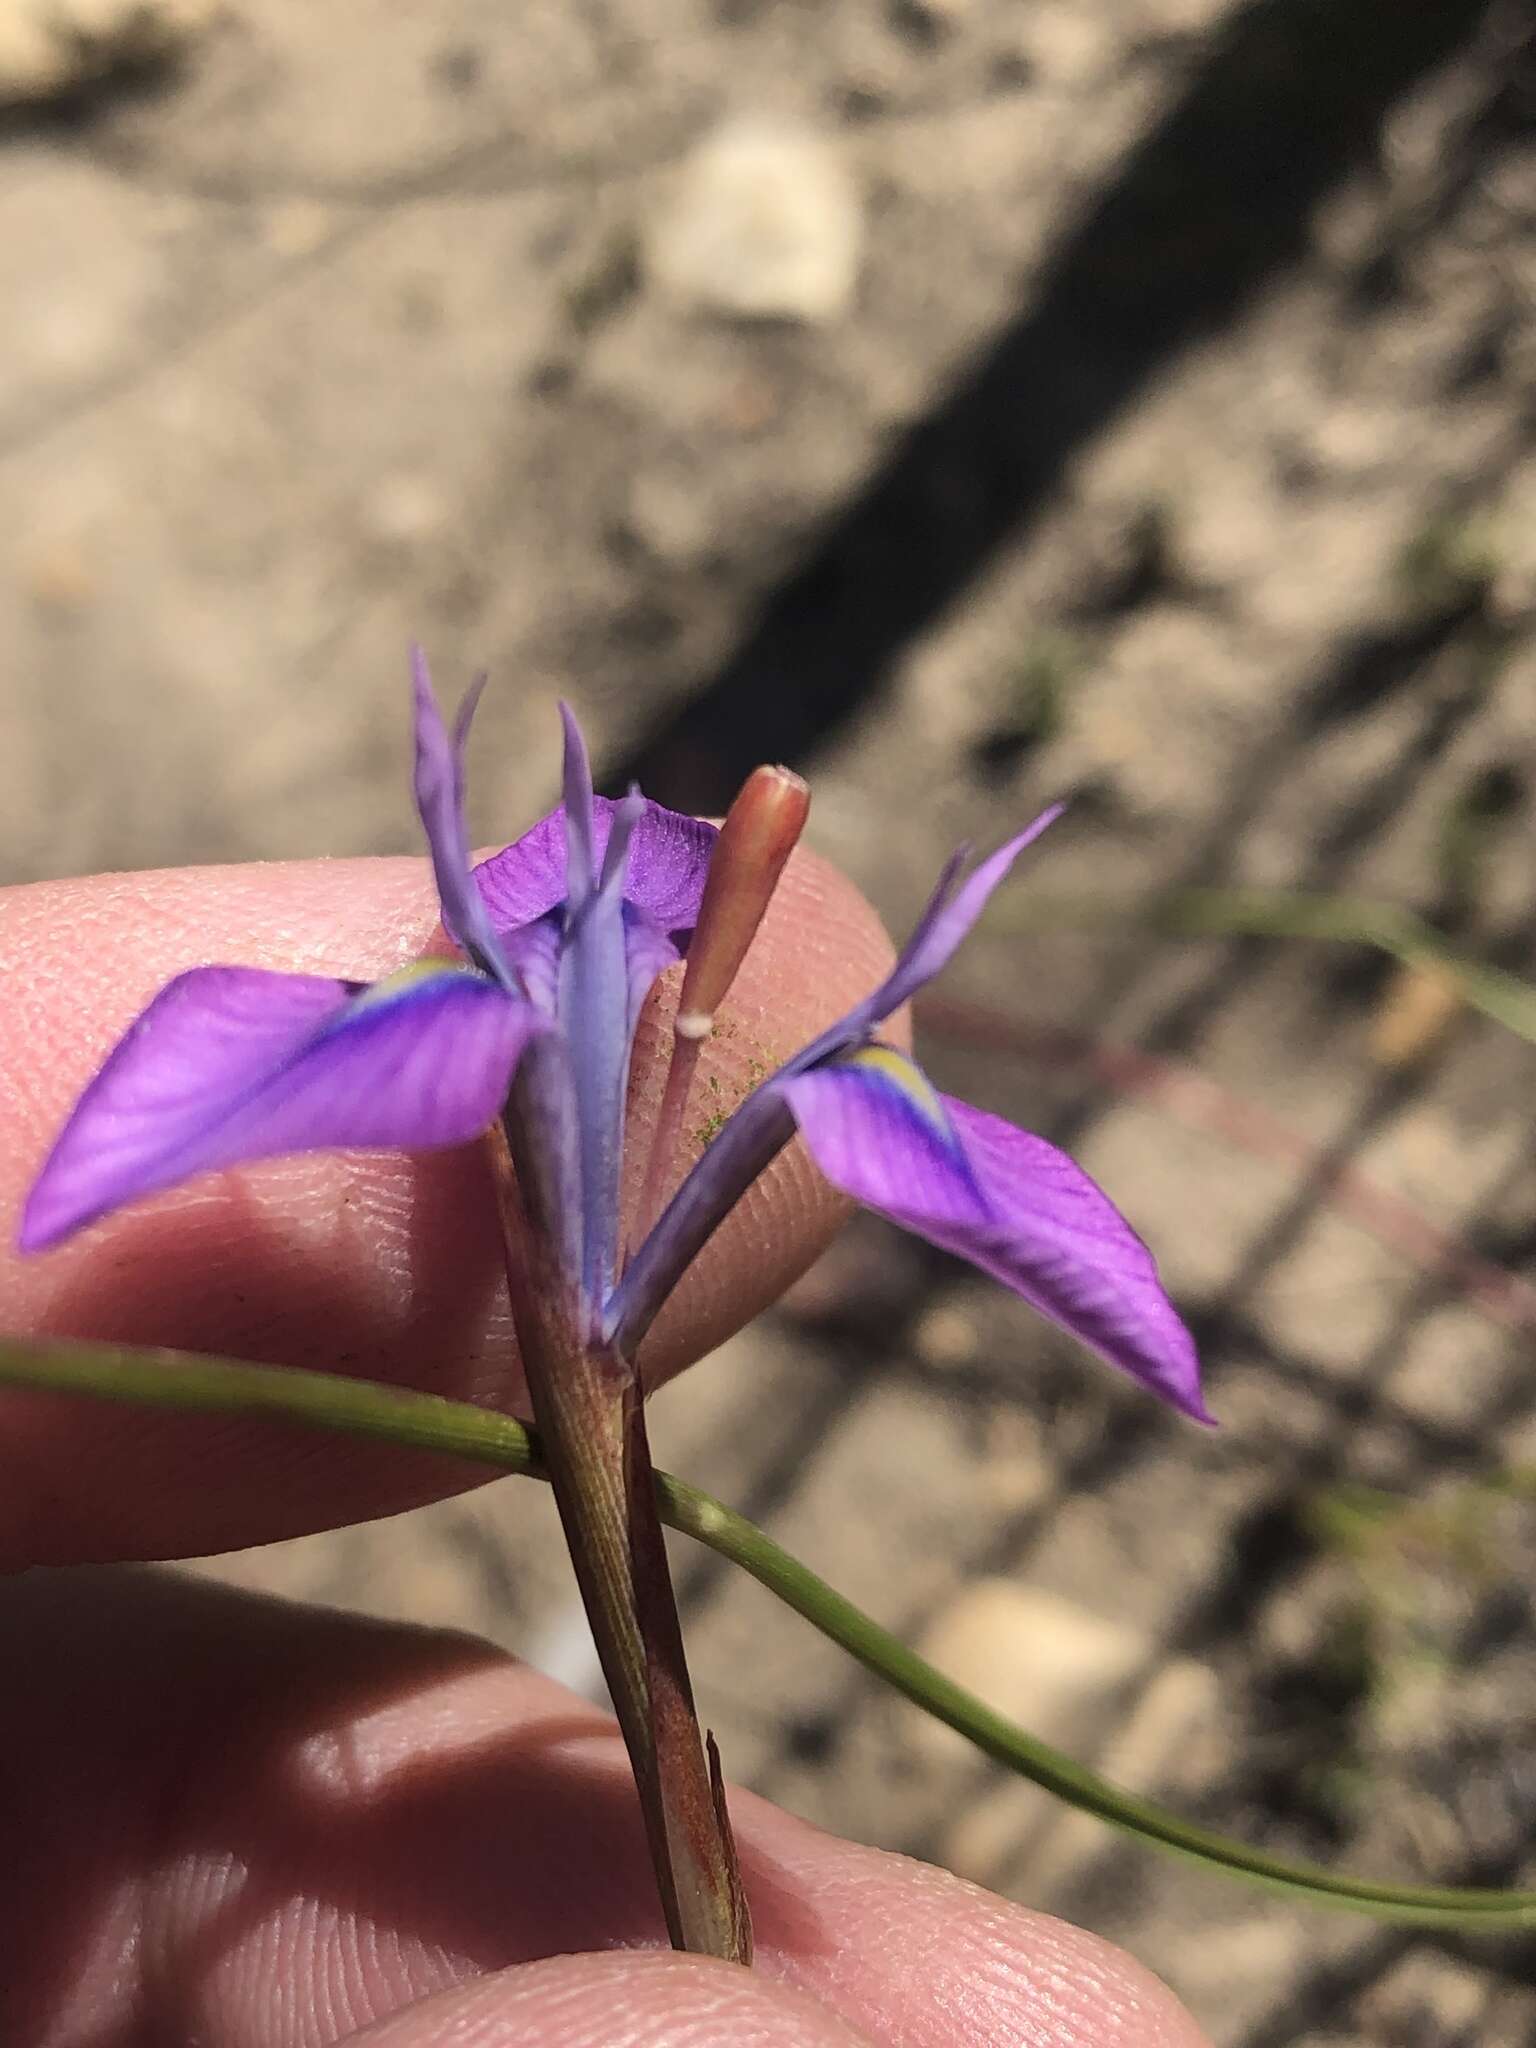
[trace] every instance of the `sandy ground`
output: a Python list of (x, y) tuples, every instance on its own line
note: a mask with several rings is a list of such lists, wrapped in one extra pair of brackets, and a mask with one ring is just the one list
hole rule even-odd
[[(449, 677), (492, 667), (475, 760), (476, 835), (506, 837), (551, 797), (555, 698), (579, 704), (611, 786), (633, 771), (671, 802), (713, 807), (756, 758), (786, 757), (815, 777), (814, 841), (854, 871), (899, 928), (956, 839), (989, 840), (1063, 790), (1079, 799), (1032, 883), (997, 909), (929, 1017), (929, 1063), (945, 1084), (1069, 1143), (1149, 1231), (1206, 1347), (1219, 1434), (1155, 1415), (990, 1289), (872, 1226), (857, 1229), (785, 1307), (657, 1402), (658, 1455), (760, 1518), (846, 1592), (1022, 1718), (1133, 1784), (1270, 1845), (1426, 1878), (1514, 1879), (1536, 1818), (1531, 1516), (1507, 1481), (1535, 1459), (1531, 1046), (1357, 948), (1174, 937), (1146, 906), (1165, 887), (1257, 885), (1380, 895), (1436, 920), (1461, 946), (1529, 974), (1535, 681), (1536, 63), (1519, 9), (1193, 0), (922, 0), (816, 8), (759, 0), (587, 0), (585, 5), (259, 1), (165, 9), (160, 46), (45, 48), (29, 0), (0, 6), (0, 410), (3, 861), (8, 880), (138, 865), (415, 848), (403, 791), (402, 646), (418, 634)], [(1223, 2045), (1502, 2043), (1536, 2030), (1529, 1944), (1463, 1944), (1294, 1911), (1120, 1844), (934, 1735), (752, 1586), (680, 1556), (701, 1703), (737, 1775), (829, 1825), (931, 1857), (1122, 1939), (1177, 1986)], [(547, 1501), (513, 1487), (395, 1522), (217, 1563), (239, 1581), (474, 1627), (558, 1661), (573, 1656), (566, 1573)]]

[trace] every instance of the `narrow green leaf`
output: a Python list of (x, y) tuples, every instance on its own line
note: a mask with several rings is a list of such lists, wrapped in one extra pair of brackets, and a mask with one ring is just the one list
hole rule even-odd
[(515, 1474), (545, 1477), (530, 1431), (508, 1416), (437, 1396), (347, 1377), (156, 1348), (128, 1347), (60, 1339), (35, 1342), (0, 1337), (0, 1383), (193, 1413), (259, 1415), (303, 1426), (383, 1439), (403, 1446), (459, 1456)]
[(1400, 1923), (1503, 1929), (1536, 1923), (1536, 1891), (1422, 1887), (1355, 1878), (1315, 1864), (1272, 1856), (1180, 1818), (1165, 1808), (1122, 1789), (1031, 1735), (936, 1670), (778, 1546), (753, 1524), (685, 1482), (659, 1475), (665, 1521), (699, 1539), (743, 1569), (909, 1700), (965, 1737), (982, 1752), (1069, 1804), (1135, 1836), (1147, 1844), (1307, 1903)]
[[(657, 1473), (662, 1520), (737, 1564), (877, 1676), (988, 1755), (1055, 1796), (1152, 1846), (1309, 1904), (1400, 1923), (1501, 1931), (1536, 1924), (1536, 1891), (1401, 1885), (1356, 1878), (1310, 1863), (1272, 1856), (1187, 1821), (1146, 1799), (1130, 1794), (1032, 1736), (939, 1673), (741, 1516), (686, 1482)], [(508, 1417), (438, 1397), (330, 1375), (160, 1351), (71, 1343), (37, 1344), (0, 1339), (0, 1383), (192, 1412), (262, 1414), (307, 1427), (338, 1430), (470, 1459), (509, 1473), (545, 1478), (537, 1445), (527, 1430)]]

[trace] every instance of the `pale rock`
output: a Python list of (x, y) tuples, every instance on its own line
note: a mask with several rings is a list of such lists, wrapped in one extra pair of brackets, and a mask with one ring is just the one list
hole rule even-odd
[(691, 567), (706, 556), (711, 547), (718, 545), (719, 535), (710, 497), (696, 478), (681, 470), (653, 464), (641, 468), (629, 482), (627, 497), (627, 524), (631, 534), (654, 560), (676, 567)]
[(643, 271), (658, 289), (691, 308), (741, 317), (824, 324), (848, 310), (857, 280), (863, 236), (862, 203), (855, 180), (835, 146), (811, 130), (758, 118), (729, 119), (701, 141), (674, 174), (658, 204), (640, 228)]
[(913, 1348), (925, 1364), (938, 1369), (960, 1369), (975, 1364), (979, 1355), (980, 1333), (973, 1318), (952, 1304), (940, 1303), (927, 1311), (919, 1320), (913, 1332)]
[[(1089, 1647), (1077, 1696), (1064, 1689), (1049, 1723), (1020, 1705), (1009, 1709), (1029, 1731), (1060, 1745), (1075, 1760), (1089, 1764), (1127, 1791), (1155, 1794), (1187, 1758), (1215, 1747), (1221, 1722), (1218, 1682), (1211, 1668), (1190, 1658), (1175, 1659), (1154, 1673), (1123, 1723), (1104, 1741), (1106, 1712), (1115, 1691), (1115, 1647), (1102, 1622), (1085, 1631), (1076, 1609), (1078, 1639)], [(1059, 1803), (1042, 1789), (1019, 1779), (1009, 1779), (963, 1811), (944, 1836), (940, 1855), (946, 1867), (977, 1882), (1016, 1891), (1036, 1903), (1051, 1903), (1119, 1838), (1102, 1820)], [(1148, 1646), (1128, 1630), (1114, 1635), (1136, 1641), (1140, 1653)], [(1099, 1674), (1088, 1682), (1095, 1662)]]
[(1438, 1954), (1409, 1954), (1373, 1982), (1360, 1999), (1359, 2018), (1374, 2039), (1498, 2040), (1502, 2036), (1475, 2031), (1486, 2018), (1491, 1988), (1486, 1973)]
[(89, 608), (98, 593), (98, 582), (85, 547), (76, 538), (59, 538), (40, 542), (21, 562), (21, 583), (26, 595), (39, 612), (57, 620), (80, 614)]
[(1038, 1423), (1029, 1415), (1007, 1407), (999, 1409), (987, 1423), (985, 1453), (979, 1474), (980, 1489), (988, 1506), (996, 1512), (1016, 1515), (1045, 1504), (1054, 1483), (1054, 1469), (1045, 1452)]
[(1449, 973), (1435, 965), (1399, 964), (1373, 1016), (1367, 1041), (1369, 1052), (1377, 1064), (1391, 1070), (1402, 1070), (1423, 1058), (1444, 1038), (1451, 1025), (1465, 1013), (1466, 1005), (1460, 985)]
[[(1213, 1668), (1193, 1658), (1176, 1658), (1154, 1672), (1128, 1716), (1094, 1760), (1095, 1768), (1117, 1786), (1132, 1793), (1157, 1794), (1166, 1782), (1203, 1763), (1211, 1772), (1220, 1768), (1220, 1686)], [(1108, 1847), (1113, 1837), (1100, 1819), (1077, 1810), (1058, 1806), (1053, 1821), (1037, 1842), (1029, 1861), (1029, 1875), (1045, 1894), (1059, 1893)]]
[(177, 54), (211, 22), (218, 10), (216, 0), (0, 0), (0, 103), (49, 98), (87, 83), (115, 65)]
[(1040, 1895), (1033, 1883), (1030, 1865), (1032, 1847), (1054, 1819), (1054, 1803), (1049, 1792), (1019, 1777), (1007, 1777), (983, 1797), (966, 1806), (941, 1837), (938, 1847), (939, 1861), (956, 1876), (1008, 1895), (1018, 1886), (1032, 1902), (1039, 1903)]
[(363, 524), (372, 538), (386, 545), (413, 547), (443, 526), (448, 513), (441, 494), (427, 477), (412, 473), (395, 473), (382, 478), (363, 507)]
[[(942, 1672), (1046, 1741), (1078, 1744), (1104, 1732), (1118, 1697), (1148, 1661), (1153, 1646), (1141, 1632), (1050, 1594), (1000, 1579), (982, 1581), (965, 1591), (937, 1620), (922, 1643), (922, 1654)], [(962, 1739), (913, 1708), (913, 1736), (934, 1754), (951, 1754)]]
[(274, 206), (265, 221), (265, 239), (271, 252), (284, 260), (295, 261), (315, 255), (335, 230), (335, 210), (321, 202), (307, 197), (296, 197), (283, 200)]
[(1029, 14), (1029, 41), (1026, 49), (1043, 82), (1060, 87), (1078, 87), (1101, 77), (1111, 68), (1116, 56), (1116, 29), (1105, 11), (1087, 10), (1067, 0), (1059, 4), (1037, 5)]
[(1313, 462), (1328, 476), (1338, 479), (1366, 479), (1384, 473), (1401, 455), (1401, 413), (1386, 404), (1339, 403), (1327, 408), (1306, 437), (1307, 450)]

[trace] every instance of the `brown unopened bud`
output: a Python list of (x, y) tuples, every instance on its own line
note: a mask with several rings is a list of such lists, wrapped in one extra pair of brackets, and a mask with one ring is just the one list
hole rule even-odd
[(729, 990), (763, 918), (783, 870), (803, 830), (811, 799), (805, 781), (783, 767), (761, 766), (750, 775), (731, 806), (714, 847), (699, 912), (690, 943), (661, 1105), (658, 1112), (638, 1217), (641, 1236), (657, 1220), (672, 1174), (690, 1090), (703, 1043), (711, 1036), (716, 1011)]
[(761, 766), (751, 773), (728, 811), (712, 856), (698, 918), (690, 943), (675, 1026), (678, 1036), (699, 1041), (710, 1034), (715, 1013), (729, 990), (763, 918), (786, 863), (803, 831), (810, 805), (810, 790), (802, 778), (780, 766)]

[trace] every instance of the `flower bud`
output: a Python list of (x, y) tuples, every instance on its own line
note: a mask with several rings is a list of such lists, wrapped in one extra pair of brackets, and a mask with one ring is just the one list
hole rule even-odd
[(804, 780), (783, 766), (760, 766), (749, 776), (727, 814), (713, 853), (700, 909), (690, 945), (675, 1025), (679, 1037), (697, 1041), (709, 1037), (715, 1012), (729, 990), (763, 918), (784, 867), (802, 833), (810, 805), (810, 791)]

